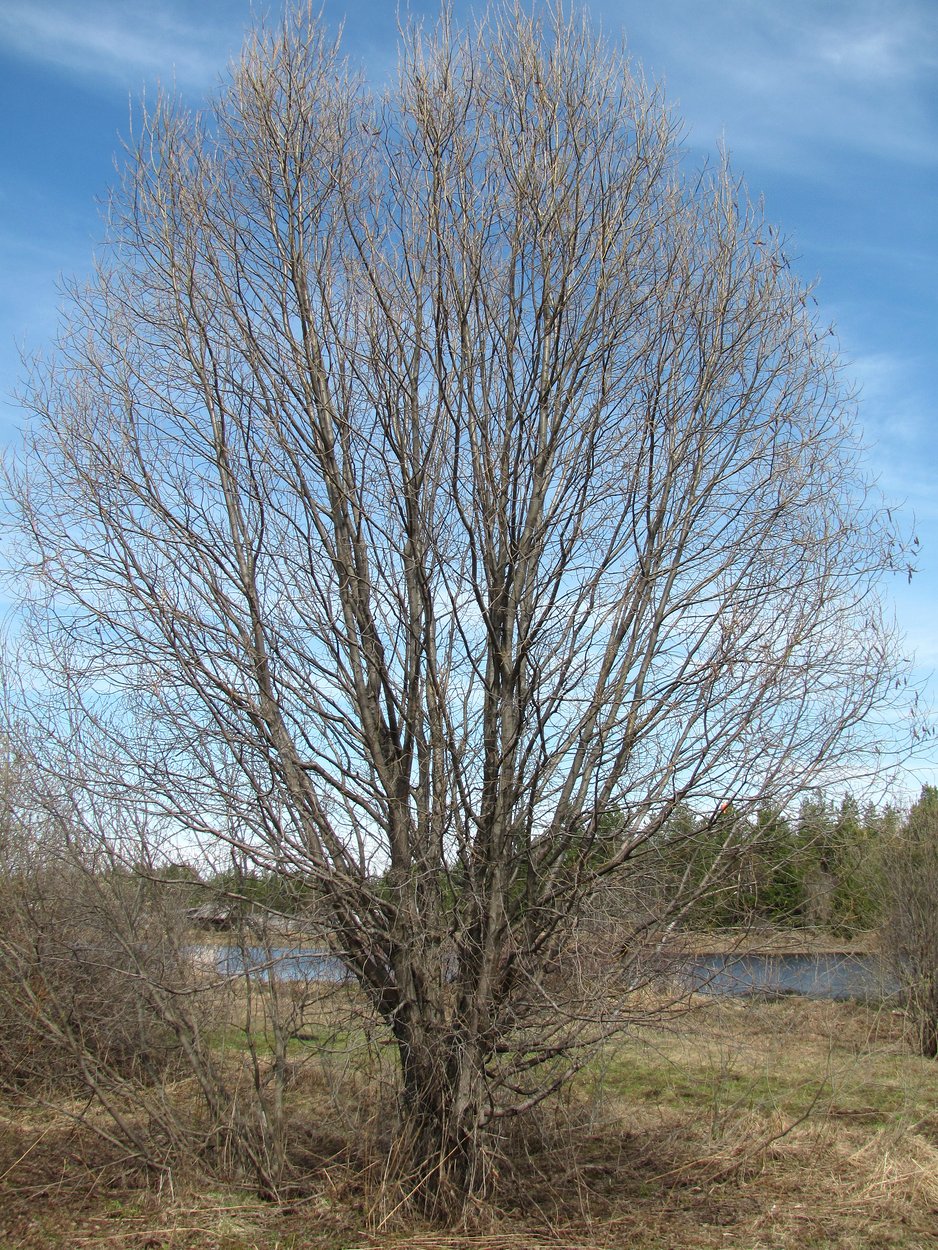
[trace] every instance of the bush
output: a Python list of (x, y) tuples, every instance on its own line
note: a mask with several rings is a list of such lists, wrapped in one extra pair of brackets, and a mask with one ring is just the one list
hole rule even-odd
[(5, 874), (0, 891), (0, 1087), (13, 1094), (60, 1091), (101, 1080), (152, 1083), (163, 1079), (179, 1056), (179, 1039), (158, 1009), (153, 987), (183, 987), (188, 976), (183, 945), (176, 941), (163, 913), (158, 918), (148, 909), (143, 884), (130, 876), (94, 875), (73, 857), (56, 857), (49, 862), (24, 864), (16, 874)]
[(938, 897), (938, 787), (925, 786), (918, 801), (911, 809), (900, 834), (884, 855), (884, 875), (885, 895), (882, 932), (883, 952), (902, 988), (919, 1052), (927, 1057), (938, 1057)]

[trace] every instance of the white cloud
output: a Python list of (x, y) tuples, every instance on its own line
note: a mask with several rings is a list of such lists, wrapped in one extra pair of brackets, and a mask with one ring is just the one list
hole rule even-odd
[(816, 46), (816, 56), (822, 63), (826, 62), (843, 74), (867, 80), (871, 76), (887, 80), (905, 77), (909, 67), (908, 55), (899, 32), (893, 26), (889, 29), (855, 34), (844, 38), (827, 31)]
[(78, 6), (68, 0), (46, 0), (42, 5), (26, 0), (6, 0), (0, 8), (0, 41), (17, 56), (55, 65), (79, 76), (120, 84), (136, 91), (145, 79), (172, 78), (181, 87), (204, 88), (211, 85), (240, 39), (241, 27), (230, 21), (223, 25), (204, 20), (196, 21), (168, 4), (119, 3), (109, 0)]
[(723, 132), (733, 153), (790, 171), (821, 174), (828, 154), (846, 149), (929, 165), (938, 160), (933, 139), (932, 105), (938, 61), (938, 6), (922, 0), (896, 0), (888, 6), (869, 0), (711, 0), (707, 3), (661, 0), (652, 8), (640, 0), (603, 0), (605, 18), (623, 24), (632, 47), (666, 78), (670, 96), (677, 97), (695, 142), (709, 149)]

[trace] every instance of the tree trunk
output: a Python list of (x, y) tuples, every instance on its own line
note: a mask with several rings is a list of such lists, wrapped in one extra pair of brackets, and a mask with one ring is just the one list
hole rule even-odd
[(920, 976), (919, 982), (914, 986), (910, 998), (916, 1025), (918, 1050), (921, 1055), (928, 1058), (938, 1058), (938, 987), (932, 974), (928, 973)]
[(919, 1022), (919, 1050), (922, 1056), (929, 1058), (938, 1058), (938, 1019), (930, 1017)]
[(427, 1030), (420, 1021), (414, 1021), (411, 1026), (396, 1031), (402, 1070), (400, 1120), (396, 1150), (399, 1172), (412, 1198), (424, 1213), (433, 1217), (457, 1215), (470, 1195), (486, 1190), (484, 1138), (485, 1080), (482, 1051), (478, 1039), (460, 1030), (456, 1023), (437, 1030)]

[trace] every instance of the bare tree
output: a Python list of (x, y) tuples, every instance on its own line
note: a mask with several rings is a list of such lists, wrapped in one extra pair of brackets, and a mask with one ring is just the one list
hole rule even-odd
[[(647, 913), (615, 942), (583, 919), (598, 887), (625, 891), (660, 851), (660, 833), (679, 804), (714, 815), (729, 802), (742, 821), (767, 797), (781, 804), (869, 746), (868, 714), (887, 700), (897, 666), (876, 586), (903, 555), (891, 520), (863, 477), (838, 363), (774, 232), (724, 165), (686, 177), (673, 119), (658, 94), (582, 21), (497, 10), (470, 30), (404, 31), (397, 84), (376, 99), (305, 10), (249, 42), (228, 86), (203, 117), (164, 99), (142, 113), (109, 214), (110, 238), (90, 288), (72, 292), (61, 342), (31, 382), (25, 453), (11, 475), (34, 590), (30, 634), (49, 694), (68, 704), (74, 731), (101, 752), (98, 784), (151, 811), (183, 840), (226, 839), (261, 865), (314, 883), (334, 946), (392, 1032), (401, 1060), (399, 1163), (431, 1206), (481, 1188), (498, 1121), (527, 1110), (569, 1070), (570, 1049), (623, 1022), (628, 976), (605, 998), (582, 970), (624, 966), (647, 932)], [(687, 882), (655, 910), (658, 925), (679, 918), (692, 896)], [(712, 862), (692, 890), (718, 879), (724, 843), (712, 838)]]

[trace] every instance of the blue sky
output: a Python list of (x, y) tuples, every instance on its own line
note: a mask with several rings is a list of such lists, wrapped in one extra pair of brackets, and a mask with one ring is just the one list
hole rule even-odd
[[(921, 541), (920, 571), (910, 586), (898, 578), (889, 589), (927, 702), (938, 706), (938, 495), (934, 487), (938, 428), (938, 8), (937, 0), (596, 0), (586, 7), (608, 33), (624, 32), (632, 54), (650, 76), (664, 81), (669, 99), (685, 120), (689, 155), (714, 152), (722, 141), (754, 197), (764, 196), (768, 216), (790, 237), (801, 276), (815, 280), (823, 318), (835, 322), (847, 368), (858, 385), (870, 466), (889, 498), (903, 506)], [(252, 19), (247, 0), (0, 0), (0, 344), (0, 438), (12, 440), (20, 417), (11, 395), (21, 374), (18, 347), (41, 348), (54, 333), (60, 279), (85, 273), (102, 230), (100, 208), (134, 101), (157, 82), (172, 83), (195, 105), (214, 87)], [(326, 0), (322, 12), (330, 25), (345, 24), (345, 50), (376, 79), (391, 73), (395, 58), (397, 4), (392, 0), (340, 4)], [(938, 779), (938, 739), (913, 764), (906, 786)], [(411, 12), (435, 16), (437, 5), (411, 0)]]

